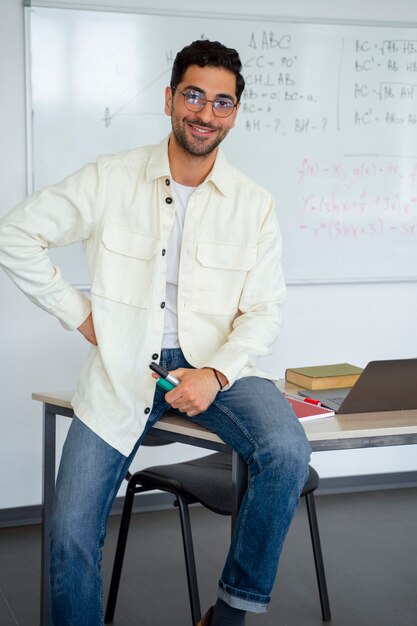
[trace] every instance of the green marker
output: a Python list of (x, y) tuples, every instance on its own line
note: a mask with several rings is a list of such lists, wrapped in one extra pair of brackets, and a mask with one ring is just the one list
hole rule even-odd
[(165, 390), (168, 391), (169, 391), (175, 388), (175, 385), (167, 379), (161, 377), (157, 379), (156, 383)]
[(178, 385), (180, 381), (167, 370), (158, 364), (153, 361), (149, 366), (151, 370), (155, 372), (160, 376), (157, 380), (156, 383), (165, 390), (168, 391), (172, 390), (174, 387)]

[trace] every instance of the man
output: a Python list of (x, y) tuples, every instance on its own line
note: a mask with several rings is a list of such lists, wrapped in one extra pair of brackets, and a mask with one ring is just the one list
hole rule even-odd
[[(37, 304), (56, 316), (69, 329), (77, 328), (93, 346), (82, 371), (73, 402), (75, 414), (63, 451), (57, 482), (51, 546), (52, 615), (55, 626), (99, 626), (103, 621), (100, 563), (108, 514), (119, 487), (146, 431), (171, 407), (214, 432), (242, 456), (249, 468), (249, 482), (218, 589), (218, 600), (201, 621), (202, 626), (244, 625), (246, 611), (266, 612), (281, 550), (307, 475), (310, 449), (302, 428), (273, 382), (256, 368), (257, 357), (268, 354), (280, 328), (285, 288), (280, 262), (281, 243), (271, 195), (229, 165), (217, 147), (235, 124), (244, 85), (238, 53), (216, 42), (196, 41), (177, 54), (165, 96), (165, 113), (171, 117), (172, 133), (158, 145), (101, 158), (54, 186), (33, 195), (2, 220), (0, 227), (0, 262), (19, 287)], [(92, 280), (91, 300), (68, 284), (49, 260), (47, 247), (83, 240)], [(167, 393), (156, 386), (147, 364), (155, 359), (181, 381), (179, 385)]]

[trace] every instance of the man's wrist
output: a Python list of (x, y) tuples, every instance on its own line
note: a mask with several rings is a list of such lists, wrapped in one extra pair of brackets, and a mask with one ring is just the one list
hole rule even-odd
[(214, 370), (217, 374), (217, 376), (220, 380), (221, 386), (222, 384), (222, 389), (228, 384), (228, 380), (226, 376), (221, 372), (218, 370)]
[(219, 386), (219, 390), (221, 390), (228, 384), (228, 380), (224, 375), (223, 373), (216, 369), (212, 367), (206, 366), (208, 367), (202, 368), (211, 370), (214, 375), (215, 379), (216, 379)]

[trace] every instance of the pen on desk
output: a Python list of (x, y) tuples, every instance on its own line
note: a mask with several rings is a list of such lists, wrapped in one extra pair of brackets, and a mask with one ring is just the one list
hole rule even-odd
[(304, 397), (303, 400), (304, 402), (317, 406), (321, 406), (321, 402), (318, 400), (308, 397)]

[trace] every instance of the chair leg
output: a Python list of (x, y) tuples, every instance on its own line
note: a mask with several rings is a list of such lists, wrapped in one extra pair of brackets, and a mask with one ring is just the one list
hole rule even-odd
[(120, 581), (124, 557), (129, 527), (135, 492), (133, 487), (128, 486), (125, 498), (115, 556), (109, 593), (104, 622), (108, 623), (113, 621)]
[(305, 495), (312, 543), (317, 580), (319, 591), (322, 614), (323, 621), (331, 621), (331, 616), (328, 593), (323, 559), (318, 524), (315, 503), (314, 495), (312, 492)]
[(197, 625), (201, 618), (201, 611), (197, 578), (191, 528), (188, 504), (185, 498), (180, 495), (176, 494), (180, 516), (183, 542), (188, 584), (192, 621), (193, 626)]

